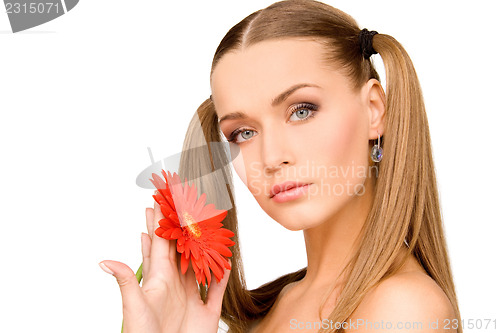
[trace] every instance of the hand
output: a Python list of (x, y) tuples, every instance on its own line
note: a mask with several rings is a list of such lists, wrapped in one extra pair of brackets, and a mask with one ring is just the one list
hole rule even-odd
[(181, 273), (177, 263), (176, 244), (174, 240), (167, 240), (157, 236), (154, 231), (159, 226), (158, 221), (163, 218), (159, 205), (155, 201), (154, 208), (146, 208), (146, 217), (148, 234), (143, 233), (141, 237), (143, 261), (143, 282), (141, 288), (132, 269), (120, 262), (108, 260), (101, 261), (109, 271), (102, 267), (107, 272), (114, 275), (119, 285), (122, 297), (124, 322), (123, 333), (166, 333), (217, 332), (223, 296), (229, 276), (230, 270), (226, 270), (223, 278), (218, 284), (215, 278), (210, 287), (205, 304), (201, 299), (193, 270), (190, 266), (185, 274)]

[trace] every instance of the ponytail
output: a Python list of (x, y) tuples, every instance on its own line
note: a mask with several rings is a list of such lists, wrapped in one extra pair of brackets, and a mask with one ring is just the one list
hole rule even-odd
[[(447, 252), (441, 217), (432, 157), (429, 129), (421, 90), (418, 78), (411, 60), (401, 44), (391, 36), (377, 33), (373, 38), (373, 48), (381, 55), (386, 71), (386, 97), (385, 132), (383, 136), (384, 158), (379, 164), (379, 174), (375, 190), (374, 203), (360, 234), (362, 245), (349, 263), (350, 269), (334, 311), (328, 318), (334, 322), (344, 322), (350, 317), (368, 291), (398, 271), (408, 258), (413, 254), (429, 275), (442, 289), (452, 304), (456, 317), (460, 323), (460, 315)], [(404, 258), (397, 260), (398, 253), (402, 248), (405, 252)], [(331, 330), (320, 330), (320, 332), (343, 332), (342, 328)], [(461, 325), (457, 332), (462, 333)]]

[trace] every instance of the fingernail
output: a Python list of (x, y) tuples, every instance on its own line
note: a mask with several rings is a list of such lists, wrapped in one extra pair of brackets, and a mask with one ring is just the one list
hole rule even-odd
[(103, 263), (101, 263), (103, 262), (99, 263), (99, 265), (104, 272), (105, 270), (105, 272), (114, 276), (114, 272), (108, 267)]

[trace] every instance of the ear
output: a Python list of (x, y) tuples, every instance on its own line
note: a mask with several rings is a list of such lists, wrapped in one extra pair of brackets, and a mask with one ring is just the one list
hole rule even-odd
[(385, 130), (384, 126), (385, 106), (386, 100), (385, 93), (380, 82), (375, 79), (371, 79), (367, 81), (364, 87), (364, 95), (368, 113), (369, 125), (369, 139), (377, 139), (378, 137), (377, 130), (381, 137)]

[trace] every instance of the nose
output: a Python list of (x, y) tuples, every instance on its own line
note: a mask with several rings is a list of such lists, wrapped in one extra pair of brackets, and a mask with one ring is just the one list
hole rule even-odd
[(294, 163), (292, 153), (292, 142), (288, 140), (284, 134), (284, 131), (281, 131), (275, 127), (262, 133), (261, 147), (263, 167), (266, 173), (270, 173), (275, 171), (282, 167), (282, 165), (289, 165)]

